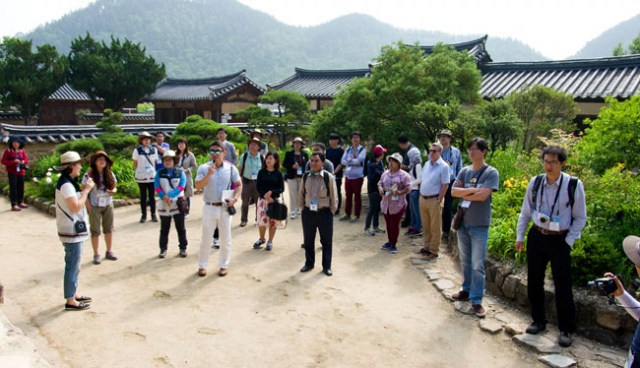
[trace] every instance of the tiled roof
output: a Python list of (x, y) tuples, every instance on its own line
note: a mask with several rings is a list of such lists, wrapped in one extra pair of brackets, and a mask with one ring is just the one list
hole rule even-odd
[(487, 63), (479, 65), (482, 73), (482, 80), (480, 92), (483, 98), (502, 98), (527, 85), (541, 85), (553, 88), (558, 91), (572, 95), (577, 100), (601, 100), (608, 96), (616, 98), (627, 98), (631, 96), (640, 94), (640, 54), (627, 56), (556, 61)]
[(83, 91), (79, 91), (70, 86), (70, 85), (66, 83), (61, 87), (48, 98), (50, 100), (61, 100), (82, 101), (91, 101), (90, 97)]
[(279, 82), (266, 85), (270, 89), (295, 91), (308, 98), (331, 98), (339, 91), (339, 87), (349, 84), (356, 78), (361, 78), (369, 76), (369, 69), (331, 70), (307, 70), (299, 68), (295, 68), (295, 74), (288, 78)]
[[(474, 56), (477, 63), (484, 63), (491, 62), (492, 60), (486, 48), (486, 42), (488, 38), (488, 34), (482, 37), (477, 39), (455, 44), (447, 44), (450, 46), (454, 47), (456, 51), (460, 52), (466, 50), (468, 54)], [(432, 54), (434, 46), (419, 46), (426, 54)]]
[(242, 70), (241, 72), (225, 76), (200, 79), (184, 79), (166, 78), (159, 83), (156, 91), (147, 98), (151, 101), (185, 101), (214, 100), (229, 93), (245, 84), (249, 84), (264, 93), (266, 89), (247, 76), (246, 71)]
[[(56, 143), (85, 138), (96, 138), (105, 131), (92, 125), (69, 125), (47, 126), (29, 126), (5, 124), (0, 124), (0, 131), (2, 134), (2, 142), (7, 143), (10, 137), (21, 137), (28, 143)], [(162, 132), (170, 136), (175, 130), (177, 124), (130, 124), (126, 125), (119, 125), (125, 133), (137, 135), (144, 131), (146, 131), (153, 135), (158, 132)]]
[[(142, 121), (155, 122), (155, 116), (152, 112), (152, 114), (142, 113), (137, 114), (123, 114), (123, 121), (132, 122), (138, 121)], [(100, 113), (86, 113), (79, 119), (85, 121), (100, 121), (104, 118), (104, 114)]]

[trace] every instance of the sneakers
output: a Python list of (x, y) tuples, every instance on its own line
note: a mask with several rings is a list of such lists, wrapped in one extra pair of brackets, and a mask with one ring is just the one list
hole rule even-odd
[(423, 254), (421, 258), (422, 260), (429, 261), (435, 261), (438, 259), (438, 255), (430, 252), (429, 254)]
[(160, 255), (159, 253), (159, 258), (162, 259), (164, 259), (166, 257), (167, 251), (165, 250), (161, 250)]
[(182, 258), (186, 258), (187, 256), (187, 254), (186, 249), (181, 249), (179, 252), (179, 256)]
[(138, 222), (142, 223), (146, 222), (147, 218), (146, 215), (142, 215), (140, 221)]
[(383, 245), (383, 247), (382, 245), (380, 249), (383, 250), (390, 250), (392, 246), (390, 243), (387, 243)]
[(414, 228), (410, 228), (409, 231), (405, 232), (404, 236), (419, 236), (423, 235), (423, 231), (422, 230), (418, 230)]
[(15, 205), (12, 207), (12, 211), (17, 212), (21, 211), (21, 208), (19, 206)]
[(23, 203), (18, 206), (18, 207), (22, 209), (26, 209), (30, 207), (26, 204)]
[(474, 311), (476, 316), (480, 318), (484, 318), (486, 314), (486, 311), (481, 304), (472, 304), (472, 307)]
[(386, 231), (386, 230), (379, 227), (375, 227), (374, 230), (377, 233), (385, 233)]
[(114, 261), (118, 259), (118, 257), (111, 251), (107, 251), (105, 254), (105, 258), (109, 260), (113, 260)]
[(189, 217), (189, 213), (185, 213), (184, 215), (184, 219), (188, 219)]
[(353, 216), (350, 218), (350, 222), (352, 223), (356, 223), (355, 222), (359, 221), (359, 217), (357, 216)]
[(405, 236), (409, 236), (416, 230), (413, 227), (409, 227), (408, 229), (409, 230), (405, 232), (404, 234)]
[(397, 252), (397, 247), (394, 245), (390, 247), (390, 253), (392, 254), (396, 254)]
[(214, 241), (213, 248), (216, 249), (220, 249), (220, 243), (219, 239), (215, 238), (214, 237)]
[(151, 215), (151, 221), (154, 222), (158, 222), (158, 220), (156, 215), (155, 213)]
[(423, 255), (427, 255), (432, 254), (432, 253), (424, 248), (419, 248), (421, 249), (413, 252), (416, 254)]
[(469, 296), (469, 292), (462, 290), (460, 290), (460, 291), (451, 295), (451, 299), (458, 301), (461, 301), (468, 300), (470, 295)]
[(260, 249), (263, 244), (265, 244), (266, 241), (262, 239), (258, 239), (253, 245), (253, 249)]
[(273, 243), (270, 241), (268, 241), (265, 249), (267, 251), (271, 251), (273, 247)]
[(97, 265), (101, 264), (101, 258), (99, 254), (95, 254), (93, 257), (93, 264)]
[(572, 334), (568, 332), (561, 332), (558, 339), (558, 344), (562, 347), (567, 347), (571, 346), (573, 340), (572, 338)]
[(297, 212), (292, 212), (290, 217), (293, 221), (294, 218), (295, 220), (297, 216)]
[(375, 231), (373, 229), (369, 228), (368, 228), (366, 229), (365, 229), (363, 233), (366, 235), (373, 236), (375, 236)]
[(343, 214), (339, 219), (339, 221), (345, 221), (349, 219), (349, 216), (347, 214)]
[(546, 324), (538, 323), (534, 322), (526, 329), (526, 333), (529, 334), (535, 335), (545, 330), (546, 328)]

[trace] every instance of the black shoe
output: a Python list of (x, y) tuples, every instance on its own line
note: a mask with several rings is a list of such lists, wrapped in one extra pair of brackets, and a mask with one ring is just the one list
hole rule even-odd
[(166, 257), (167, 251), (165, 250), (161, 250), (161, 252), (159, 254), (159, 258), (164, 259)]
[(265, 241), (267, 240), (259, 239), (253, 244), (253, 249), (260, 249), (263, 244), (267, 242)]
[(410, 227), (411, 223), (410, 225), (410, 222), (407, 223), (403, 222), (401, 224), (401, 228), (406, 228)]
[(179, 256), (183, 258), (186, 258), (187, 256), (187, 254), (186, 249), (181, 249), (179, 253)]
[(323, 269), (323, 273), (327, 276), (332, 276), (332, 270), (330, 269)]
[(546, 328), (546, 324), (543, 324), (534, 322), (526, 329), (526, 333), (529, 334), (535, 335), (545, 330)]
[(300, 272), (305, 273), (303, 272), (307, 272), (313, 269), (314, 267), (315, 266), (304, 265), (303, 268), (301, 268)]
[(86, 303), (80, 303), (77, 305), (73, 305), (65, 304), (65, 310), (68, 311), (78, 311), (85, 310), (90, 308), (90, 305)]
[(303, 244), (301, 244), (301, 248), (305, 248), (305, 245)]
[(558, 344), (562, 347), (567, 347), (571, 346), (572, 342), (573, 342), (572, 335), (571, 333), (567, 332), (561, 332), (558, 339)]
[(154, 214), (152, 214), (151, 219), (152, 222), (158, 222), (157, 216)]
[(140, 220), (140, 223), (142, 223), (146, 222), (147, 218), (146, 215), (143, 215)]

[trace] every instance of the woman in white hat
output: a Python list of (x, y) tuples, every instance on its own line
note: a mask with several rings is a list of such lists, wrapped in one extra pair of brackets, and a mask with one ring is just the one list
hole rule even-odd
[(379, 193), (382, 198), (381, 205), (381, 210), (385, 219), (388, 238), (388, 242), (381, 247), (382, 250), (388, 250), (393, 254), (397, 253), (397, 241), (399, 236), (401, 219), (407, 204), (406, 196), (411, 190), (411, 176), (406, 172), (401, 169), (403, 159), (401, 155), (397, 152), (387, 158), (389, 169), (384, 172), (378, 183), (378, 187)]
[(58, 180), (55, 192), (56, 212), (56, 219), (58, 235), (64, 246), (65, 250), (64, 295), (66, 301), (65, 310), (75, 311), (88, 309), (92, 298), (83, 296), (77, 295), (78, 279), (84, 242), (89, 236), (87, 225), (88, 216), (85, 206), (88, 196), (94, 186), (94, 181), (89, 177), (81, 192), (78, 182), (83, 160), (77, 152), (69, 151), (60, 156), (61, 165), (53, 167), (62, 173)]
[(156, 164), (159, 154), (157, 150), (150, 145), (152, 137), (148, 132), (144, 132), (139, 135), (138, 140), (139, 146), (134, 149), (132, 157), (133, 163), (135, 170), (135, 179), (138, 184), (140, 191), (140, 203), (142, 215), (140, 221), (142, 223), (146, 222), (147, 217), (146, 210), (148, 201), (150, 205), (151, 218), (153, 222), (157, 222), (154, 189), (154, 178), (156, 174)]
[(175, 167), (176, 155), (175, 151), (171, 150), (166, 150), (163, 157), (163, 162), (164, 166), (156, 173), (154, 181), (155, 190), (159, 198), (158, 211), (161, 220), (160, 237), (160, 251), (159, 258), (165, 258), (168, 244), (168, 237), (171, 225), (171, 219), (173, 218), (178, 235), (179, 243), (179, 256), (183, 258), (187, 257), (186, 247), (188, 243), (184, 221), (184, 214), (179, 212), (178, 205), (178, 200), (184, 197), (184, 192), (186, 185), (186, 176), (181, 168)]

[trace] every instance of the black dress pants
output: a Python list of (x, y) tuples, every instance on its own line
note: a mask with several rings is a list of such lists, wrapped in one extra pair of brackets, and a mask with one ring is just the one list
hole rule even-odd
[(176, 229), (178, 235), (179, 245), (179, 249), (186, 250), (188, 243), (187, 238), (184, 218), (184, 214), (179, 213), (172, 216), (160, 216), (160, 220), (161, 224), (159, 244), (161, 250), (166, 250), (168, 245), (168, 237), (171, 226), (171, 220), (173, 216)]
[(528, 234), (527, 252), (528, 270), (528, 294), (531, 304), (533, 322), (543, 324), (547, 323), (545, 315), (545, 300), (544, 283), (547, 264), (551, 263), (551, 267), (555, 289), (555, 300), (558, 319), (558, 326), (561, 332), (575, 332), (575, 306), (572, 291), (571, 260), (571, 247), (565, 242), (565, 235), (545, 235), (535, 228), (531, 228)]
[(451, 181), (444, 198), (444, 206), (442, 212), (442, 233), (449, 233), (450, 231), (452, 221), (453, 199), (451, 193), (453, 185), (456, 182), (455, 181)]
[(331, 269), (332, 253), (333, 221), (333, 216), (329, 208), (320, 209), (318, 212), (312, 211), (306, 206), (302, 211), (302, 220), (305, 254), (305, 265), (314, 267), (315, 261), (315, 246), (316, 228), (320, 234), (320, 242), (322, 246), (322, 265), (323, 269)]
[(146, 218), (147, 201), (149, 201), (150, 207), (150, 211), (151, 215), (154, 215), (156, 211), (155, 192), (154, 183), (138, 183), (140, 191), (140, 202), (142, 215)]
[(16, 174), (8, 173), (9, 184), (10, 190), (10, 201), (12, 206), (17, 206), (23, 203), (24, 197), (24, 186), (25, 176)]

